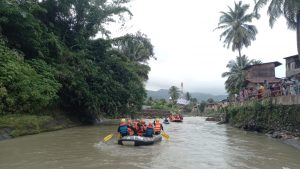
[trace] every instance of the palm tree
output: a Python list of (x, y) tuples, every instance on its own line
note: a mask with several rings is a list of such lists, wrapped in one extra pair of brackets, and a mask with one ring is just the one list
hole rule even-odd
[(261, 61), (257, 60), (249, 60), (247, 56), (243, 55), (242, 57), (237, 56), (236, 59), (237, 60), (233, 60), (229, 61), (226, 67), (229, 68), (229, 72), (226, 72), (222, 73), (222, 77), (228, 77), (226, 81), (225, 82), (225, 87), (227, 91), (229, 94), (233, 94), (237, 93), (240, 89), (246, 86), (246, 82), (245, 75), (243, 69), (247, 66), (255, 64), (259, 64), (262, 63)]
[(178, 87), (174, 86), (171, 86), (169, 90), (169, 94), (173, 103), (175, 104), (177, 100), (179, 97), (179, 91)]
[(154, 55), (153, 45), (151, 44), (151, 40), (144, 34), (138, 31), (136, 34), (127, 34), (124, 36), (113, 39), (112, 42), (118, 50), (126, 56), (127, 56), (129, 60), (139, 63), (147, 63), (147, 61), (151, 58), (157, 59)]
[(287, 25), (289, 29), (296, 30), (297, 34), (297, 44), (298, 54), (300, 58), (300, 1), (298, 0), (258, 0), (258, 1), (255, 6), (255, 9), (256, 13), (261, 8), (269, 3), (268, 10), (267, 12), (270, 17), (269, 20), (270, 27), (272, 28), (276, 20), (282, 15), (286, 18), (287, 22)]
[(257, 18), (255, 13), (246, 14), (246, 12), (249, 8), (249, 4), (244, 4), (243, 5), (241, 1), (238, 3), (235, 2), (234, 10), (230, 7), (227, 8), (229, 8), (229, 12), (225, 12), (221, 11), (221, 15), (219, 20), (218, 27), (214, 29), (221, 29), (225, 31), (220, 35), (220, 39), (221, 41), (224, 36), (224, 42), (223, 40), (224, 46), (228, 45), (227, 46), (228, 49), (231, 45), (232, 51), (238, 50), (239, 54), (239, 57), (241, 57), (241, 51), (244, 46), (247, 48), (247, 47), (251, 45), (251, 41), (254, 40), (257, 33), (258, 32), (255, 26), (253, 25), (247, 24), (251, 22), (253, 18)]

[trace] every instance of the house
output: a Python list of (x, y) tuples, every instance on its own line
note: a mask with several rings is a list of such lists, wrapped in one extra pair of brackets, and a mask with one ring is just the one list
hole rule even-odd
[(294, 78), (292, 77), (298, 78), (300, 74), (300, 61), (298, 55), (295, 55), (291, 56), (284, 58), (286, 61), (286, 77), (289, 78)]
[(220, 101), (222, 102), (211, 103), (207, 103), (204, 109), (204, 112), (217, 111), (218, 111), (222, 108), (226, 107), (229, 103), (226, 101), (227, 102), (223, 101)]
[(215, 111), (219, 110), (220, 107), (222, 107), (218, 104), (220, 103), (208, 103), (205, 107), (204, 112)]
[(275, 77), (275, 67), (280, 66), (281, 64), (280, 62), (274, 61), (276, 62), (271, 62), (260, 64), (251, 65), (247, 66), (243, 69), (245, 72), (246, 77), (247, 85), (248, 88), (252, 88), (256, 87), (257, 84), (263, 84), (265, 81), (269, 83), (270, 84), (275, 83), (279, 83), (281, 79)]

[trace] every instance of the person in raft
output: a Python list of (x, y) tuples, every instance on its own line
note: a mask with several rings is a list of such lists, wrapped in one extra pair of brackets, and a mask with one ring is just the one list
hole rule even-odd
[(167, 116), (166, 118), (165, 116), (164, 122), (168, 122)]
[(128, 126), (126, 122), (126, 119), (121, 119), (118, 129), (118, 131), (122, 137), (129, 135), (128, 134)]
[(148, 127), (147, 125), (146, 131), (144, 136), (147, 137), (153, 137), (154, 131), (153, 126), (151, 122), (149, 122)]
[(136, 132), (132, 122), (129, 118), (127, 121), (128, 133), (130, 136), (133, 136)]
[(161, 130), (163, 130), (163, 127), (159, 120), (159, 118), (156, 118), (154, 122), (154, 134), (157, 135), (161, 133)]
[(146, 130), (147, 126), (144, 119), (141, 119), (139, 123), (138, 124), (138, 131), (137, 132), (139, 136), (143, 136)]

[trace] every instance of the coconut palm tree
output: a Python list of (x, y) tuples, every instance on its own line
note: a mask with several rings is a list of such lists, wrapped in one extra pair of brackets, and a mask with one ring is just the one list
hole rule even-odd
[(245, 74), (243, 70), (246, 66), (252, 65), (254, 64), (258, 64), (262, 63), (261, 61), (257, 60), (249, 60), (247, 56), (243, 55), (242, 57), (238, 56), (237, 55), (236, 60), (233, 60), (229, 61), (226, 67), (229, 68), (229, 72), (226, 72), (222, 73), (222, 77), (228, 77), (226, 81), (225, 82), (225, 87), (227, 91), (229, 94), (233, 94), (238, 93), (238, 91), (242, 88), (246, 86), (246, 83)]
[(297, 34), (297, 44), (298, 54), (300, 58), (300, 1), (298, 0), (258, 0), (254, 8), (256, 12), (264, 6), (268, 4), (269, 4), (267, 13), (270, 17), (269, 18), (269, 23), (271, 28), (272, 28), (275, 22), (279, 17), (283, 15), (286, 19), (288, 28), (294, 30), (296, 30)]
[(169, 94), (173, 103), (177, 103), (176, 102), (179, 97), (179, 91), (178, 87), (174, 86), (171, 86), (169, 90)]
[(238, 3), (235, 2), (234, 10), (230, 7), (227, 8), (229, 8), (229, 12), (221, 12), (222, 15), (221, 15), (219, 20), (218, 27), (214, 29), (221, 29), (225, 31), (220, 35), (220, 39), (221, 41), (224, 36), (224, 42), (223, 40), (224, 46), (228, 45), (227, 46), (228, 49), (231, 45), (232, 51), (238, 50), (239, 54), (239, 58), (240, 57), (242, 56), (241, 51), (243, 47), (247, 47), (251, 45), (251, 41), (252, 41), (256, 39), (255, 37), (258, 31), (257, 30), (255, 26), (253, 25), (247, 24), (253, 21), (251, 20), (256, 17), (255, 13), (246, 14), (246, 12), (249, 8), (249, 4), (244, 4), (243, 5), (241, 1)]

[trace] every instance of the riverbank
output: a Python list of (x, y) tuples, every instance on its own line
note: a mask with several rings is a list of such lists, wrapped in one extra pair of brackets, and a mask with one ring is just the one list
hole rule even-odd
[[(0, 141), (17, 137), (21, 136), (37, 134), (45, 132), (54, 131), (84, 125), (77, 119), (72, 119), (61, 112), (51, 113), (47, 115), (10, 115), (0, 116)], [(100, 119), (95, 119), (93, 124), (89, 125), (116, 125), (119, 123), (119, 119), (113, 119), (104, 117), (98, 118)]]
[(222, 111), (226, 116), (223, 122), (229, 123), (231, 125), (238, 128), (248, 131), (263, 133), (272, 138), (279, 139), (285, 143), (289, 144), (297, 148), (300, 148), (300, 115), (299, 111), (300, 109), (300, 105), (281, 105), (275, 104), (268, 100), (259, 102), (255, 101), (246, 103), (238, 105), (230, 105), (224, 108)]
[(71, 121), (70, 119), (63, 115), (57, 115), (53, 116), (47, 115), (43, 115), (39, 116), (35, 115), (8, 115), (4, 116), (0, 116), (0, 141), (3, 140), (17, 137), (27, 135), (36, 134), (44, 132), (53, 131), (72, 127), (80, 125), (80, 123), (78, 122)]

